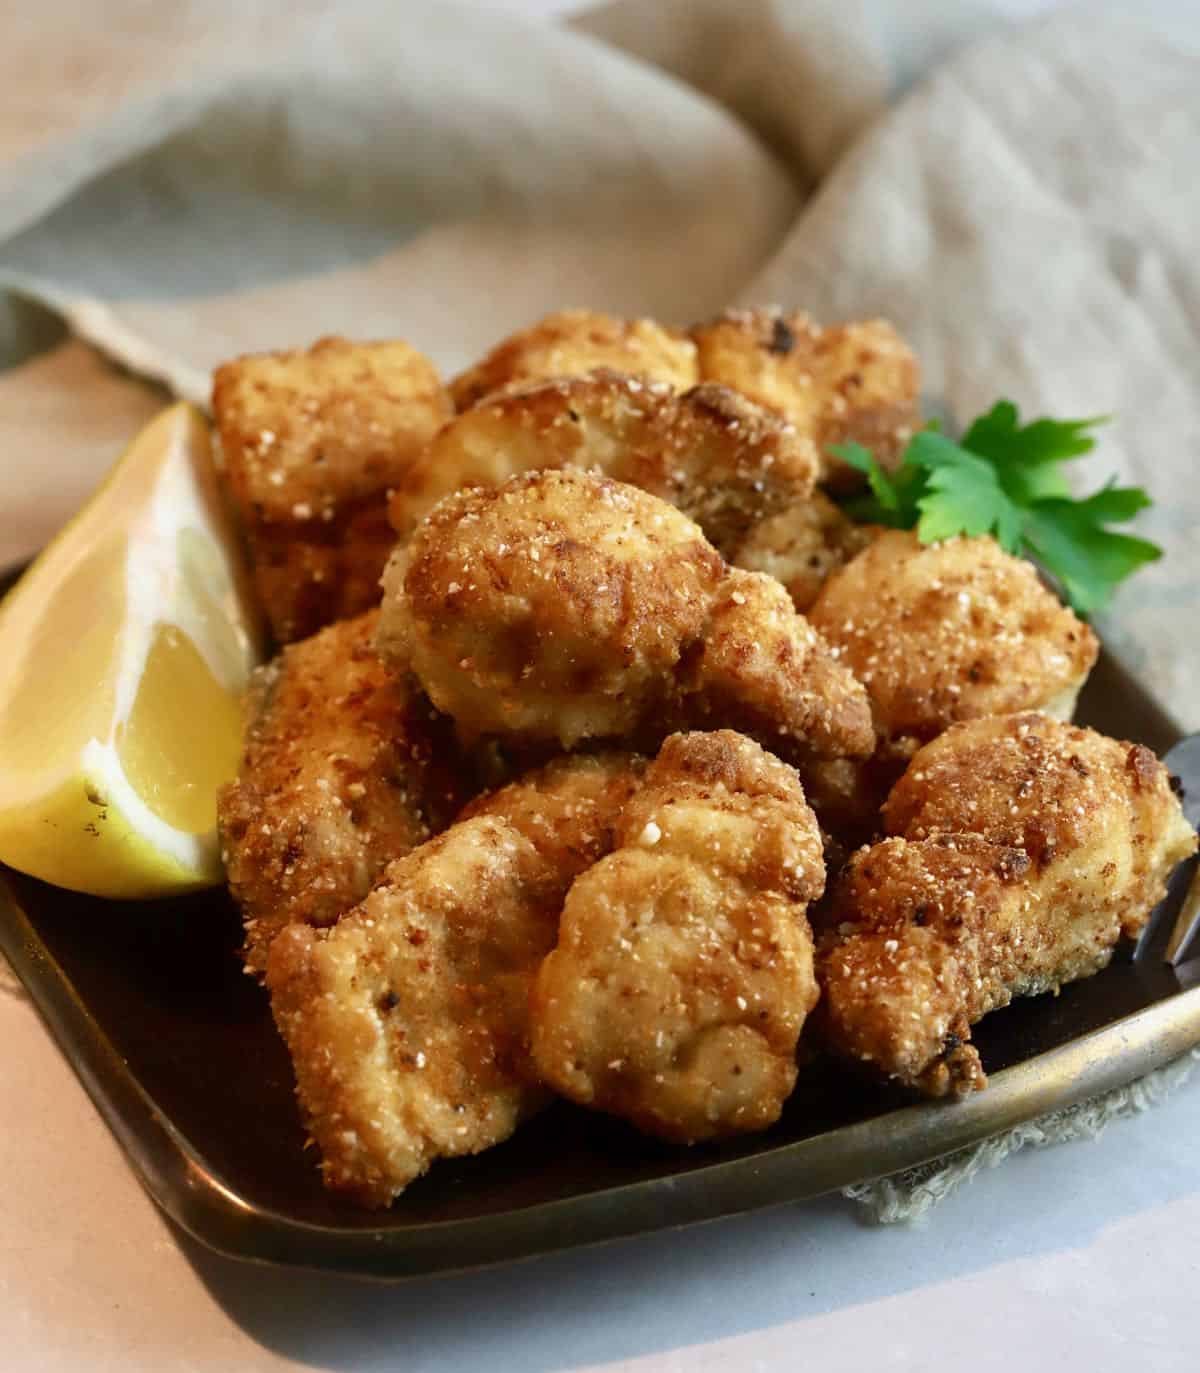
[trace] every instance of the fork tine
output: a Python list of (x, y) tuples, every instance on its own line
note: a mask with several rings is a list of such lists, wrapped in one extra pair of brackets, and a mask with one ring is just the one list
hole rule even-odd
[[(1141, 960), (1159, 959), (1175, 966), (1185, 957), (1200, 924), (1200, 869), (1194, 857), (1173, 876), (1166, 897), (1152, 913), (1138, 941), (1134, 957)], [(1186, 818), (1195, 827), (1200, 824), (1200, 734), (1193, 734), (1181, 740), (1165, 755), (1163, 762), (1180, 786), (1182, 807)]]
[(1176, 966), (1185, 959), (1200, 925), (1200, 868), (1197, 868), (1187, 889), (1168, 940), (1164, 956), (1165, 961)]
[[(1185, 816), (1194, 827), (1200, 825), (1200, 735), (1194, 734), (1182, 740), (1169, 751), (1164, 760), (1169, 771), (1178, 778), (1182, 789), (1182, 804)], [(1164, 960), (1176, 966), (1186, 955), (1200, 924), (1200, 868), (1189, 883), (1167, 942)]]

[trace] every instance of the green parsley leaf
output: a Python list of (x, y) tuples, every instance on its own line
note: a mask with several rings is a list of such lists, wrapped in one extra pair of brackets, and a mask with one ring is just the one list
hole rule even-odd
[(1021, 534), (1021, 515), (1000, 484), (995, 468), (987, 461), (936, 432), (924, 431), (914, 436), (905, 453), (904, 464), (924, 468), (928, 474), (925, 490), (916, 501), (921, 514), (916, 528), (922, 542), (934, 542), (960, 533), (970, 535), (993, 534), (1008, 552), (1018, 551)]
[(866, 475), (870, 494), (850, 498), (845, 507), (852, 518), (867, 523), (875, 523), (897, 528), (908, 528), (915, 524), (919, 512), (916, 503), (921, 474), (914, 470), (898, 473), (895, 480), (884, 471), (870, 451), (855, 441), (840, 445), (831, 445), (829, 451)]
[(829, 452), (867, 476), (869, 486), (874, 497), (883, 509), (895, 512), (900, 510), (899, 497), (892, 483), (871, 452), (856, 442), (849, 442), (843, 445), (831, 445)]
[(1061, 586), (1071, 606), (1086, 616), (1103, 609), (1109, 602), (1116, 585), (1144, 565), (1162, 557), (1162, 549), (1147, 540), (1105, 529), (1104, 524), (1126, 521), (1151, 503), (1142, 488), (1116, 488), (1111, 484), (1084, 501), (1056, 500), (1039, 502), (1028, 512), (1023, 539), (1029, 552), (1042, 563)]
[(1106, 421), (1103, 417), (1062, 421), (1043, 418), (1022, 426), (1017, 408), (1011, 401), (1000, 401), (988, 412), (974, 421), (963, 436), (961, 446), (987, 459), (995, 468), (1000, 484), (1016, 504), (1027, 506), (1040, 499), (1070, 499), (1070, 487), (1059, 467), (1059, 463), (1082, 456), (1094, 448), (1096, 439), (1087, 431)]
[(975, 420), (963, 435), (962, 446), (998, 464), (1013, 460), (1025, 465), (1060, 462), (1084, 455), (1094, 448), (1096, 440), (1087, 431), (1107, 421), (1107, 417), (1073, 420), (1055, 420), (1043, 418), (1021, 427), (1018, 408), (1011, 401), (1001, 400), (989, 411)]
[(1143, 489), (1107, 486), (1084, 499), (1073, 499), (1060, 465), (1090, 452), (1096, 444), (1092, 431), (1103, 419), (1056, 420), (1044, 418), (1022, 425), (1017, 406), (1003, 399), (972, 423), (957, 444), (931, 425), (912, 437), (896, 469), (886, 473), (867, 448), (851, 442), (829, 450), (866, 475), (870, 492), (847, 499), (844, 508), (854, 518), (900, 528), (915, 528), (922, 542), (933, 542), (958, 535), (992, 534), (1008, 552), (1023, 553), (1039, 562), (1077, 612), (1085, 616), (1106, 606), (1117, 584), (1147, 563), (1161, 557), (1161, 549), (1145, 540), (1105, 528), (1129, 520), (1152, 502)]

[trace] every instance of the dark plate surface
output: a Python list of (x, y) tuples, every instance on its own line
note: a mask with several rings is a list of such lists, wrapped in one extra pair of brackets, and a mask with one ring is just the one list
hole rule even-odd
[[(1130, 1080), (1200, 1042), (1200, 980), (1194, 961), (1174, 970), (1158, 959), (1122, 957), (1096, 978), (992, 1015), (975, 1032), (993, 1085), (962, 1105), (920, 1103), (818, 1066), (806, 1070), (778, 1126), (747, 1141), (682, 1150), (657, 1145), (616, 1123), (562, 1104), (548, 1110), (502, 1147), (473, 1159), (440, 1162), (386, 1213), (362, 1213), (323, 1192), (294, 1101), (289, 1064), (259, 988), (239, 971), (237, 916), (223, 892), (158, 903), (110, 903), (68, 893), (0, 867), (0, 944), (152, 1197), (195, 1237), (230, 1255), (394, 1278), (482, 1265), (800, 1199), (927, 1160), (1048, 1110)], [(1166, 753), (1180, 732), (1112, 659), (1103, 656), (1081, 703), (1080, 720)]]

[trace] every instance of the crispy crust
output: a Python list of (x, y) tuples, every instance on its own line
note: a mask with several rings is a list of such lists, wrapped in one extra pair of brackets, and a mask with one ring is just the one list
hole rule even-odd
[(637, 754), (615, 750), (562, 756), (529, 771), (514, 781), (469, 803), (458, 817), (460, 821), (483, 815), (500, 816), (532, 843), (540, 855), (560, 872), (574, 876), (611, 851), (614, 843), (614, 828), (622, 809), (639, 787), (647, 761)]
[[(977, 836), (948, 835), (915, 842), (893, 837), (854, 854), (836, 887), (829, 917), (836, 933), (824, 943), (817, 962), (822, 998), (817, 1022), (825, 1044), (836, 1053), (931, 1096), (964, 1095), (987, 1085), (977, 1050), (969, 1041), (971, 1023), (989, 1010), (1006, 1004), (1013, 994), (1005, 975), (1038, 918), (1025, 909), (1027, 896), (1021, 880), (1029, 860), (1018, 850), (1001, 847)], [(1096, 971), (1100, 963), (1078, 971)]]
[(409, 662), (434, 701), (469, 731), (529, 740), (555, 739), (565, 748), (589, 738), (633, 737), (652, 748), (674, 727), (735, 725), (788, 755), (869, 753), (874, 742), (866, 696), (770, 578), (728, 569), (698, 528), (673, 507), (636, 488), (569, 469), (517, 476), (500, 488), (459, 491), (438, 505), (387, 569), (379, 641), (382, 654)]
[(797, 610), (805, 614), (814, 603), (826, 579), (867, 546), (878, 531), (873, 527), (853, 523), (821, 491), (814, 491), (811, 496), (756, 524), (730, 559), (738, 567), (770, 575), (785, 586)]
[(737, 546), (757, 521), (811, 494), (818, 464), (814, 445), (772, 414), (726, 388), (708, 385), (677, 395), (667, 386), (604, 370), (585, 377), (560, 378), (494, 395), (448, 424), (411, 469), (391, 500), (390, 516), (399, 536), (406, 537), (441, 498), (465, 486), (495, 487), (517, 473), (554, 468), (577, 467), (640, 487), (678, 507), (701, 526), (708, 540), (724, 552)]
[(430, 361), (403, 342), (354, 343), (338, 338), (324, 338), (309, 349), (241, 357), (219, 367), (214, 375), (213, 408), (222, 448), (224, 476), (250, 545), (257, 589), (276, 638), (282, 643), (304, 637), (328, 622), (358, 614), (378, 601), (377, 581), (394, 539), (386, 521), (386, 496), (450, 413), (450, 403)]
[(1040, 582), (1032, 563), (1006, 554), (992, 537), (958, 538), (923, 546), (913, 531), (889, 530), (878, 535), (867, 549), (829, 577), (808, 615), (871, 696), (876, 728), (885, 739), (926, 741), (957, 721), (1043, 706), (1065, 691), (1077, 689), (1095, 662), (1099, 647), (1095, 635)]
[(764, 1129), (776, 1119), (796, 1080), (795, 1051), (801, 1028), (817, 997), (805, 904), (821, 893), (824, 881), (819, 832), (793, 771), (743, 737), (726, 731), (669, 738), (617, 826), (618, 849), (576, 880), (564, 908), (558, 945), (541, 966), (532, 994), (533, 1056), (543, 1079), (574, 1101), (627, 1118), (644, 1131), (682, 1143)]
[(699, 382), (696, 346), (681, 333), (647, 319), (622, 319), (588, 310), (570, 310), (554, 313), (501, 341), (484, 359), (449, 383), (456, 410), (464, 411), (501, 388), (558, 377), (577, 376), (601, 367), (627, 373), (683, 391)]
[(889, 322), (877, 319), (820, 328), (803, 312), (785, 312), (777, 307), (731, 311), (691, 331), (698, 348), (701, 379), (731, 387), (793, 423), (801, 435), (811, 438), (820, 456), (822, 483), (840, 489), (861, 485), (862, 475), (828, 452), (829, 445), (855, 441), (871, 449), (884, 467), (894, 467), (913, 432), (920, 427), (918, 364), (912, 350)]
[(218, 817), (229, 886), (242, 911), (246, 930), (245, 958), (248, 970), (263, 973), (271, 940), (289, 922), (328, 926), (365, 895), (385, 865), (445, 827), (470, 793), (469, 768), (455, 746), (452, 726), (408, 678), (387, 673), (372, 647), (378, 611), (332, 626), (289, 648), (254, 676), (249, 701), (250, 721), (238, 779), (224, 787), (218, 797)]
[(698, 529), (678, 511), (639, 490), (574, 471), (555, 471), (518, 476), (499, 488), (461, 490), (438, 505), (387, 569), (379, 641), (384, 657), (411, 655), (412, 667), (433, 697), (469, 731), (558, 740), (567, 748), (585, 738), (628, 737), (648, 714), (661, 708), (674, 690), (674, 669), (685, 645), (700, 636), (725, 566)]
[(1134, 938), (1165, 891), (1165, 881), (1174, 867), (1194, 850), (1197, 839), (1184, 818), (1164, 765), (1144, 746), (1105, 737), (1092, 730), (1071, 726), (1035, 712), (975, 721), (956, 726), (918, 752), (888, 798), (883, 814), (887, 832), (915, 838), (946, 831), (983, 834), (994, 842), (1019, 848), (1028, 855), (1037, 873), (1053, 880), (1052, 898), (1066, 909), (1083, 904), (1110, 908), (1124, 935)]
[(638, 785), (642, 762), (627, 753), (557, 760), (471, 806), (469, 814), (439, 836), (388, 867), (381, 883), (330, 932), (293, 924), (275, 939), (267, 976), (276, 1022), (291, 1052), (302, 1110), (320, 1150), (325, 1184), (369, 1206), (386, 1205), (437, 1158), (478, 1152), (503, 1140), (546, 1099), (529, 1060), (529, 990), (538, 965), (555, 943), (561, 905), (573, 876), (609, 850), (619, 810)]
[(876, 742), (862, 686), (835, 659), (820, 634), (793, 607), (786, 590), (770, 576), (730, 569), (713, 603), (701, 646), (685, 667), (682, 714), (691, 724), (706, 728), (729, 727), (750, 735), (793, 763), (807, 759), (870, 755)]
[(1185, 820), (1162, 764), (1143, 748), (1029, 713), (957, 724), (917, 753), (884, 807), (885, 823), (895, 836), (855, 855), (836, 891), (828, 917), (832, 933), (821, 960), (824, 1035), (832, 1048), (931, 1095), (960, 1094), (986, 1082), (970, 1036), (970, 1024), (1015, 996), (1033, 995), (1092, 974), (1106, 965), (1121, 937), (1136, 937), (1164, 893), (1168, 876), (1196, 847), (1196, 836)]
[(274, 1018), (292, 1056), (301, 1107), (319, 1149), (325, 1185), (369, 1206), (386, 1205), (435, 1158), (479, 1152), (505, 1139), (543, 1099), (524, 1071), (528, 984), (542, 956), (553, 945), (561, 896), (532, 844), (500, 818), (482, 817), (456, 826), (388, 867), (380, 885), (330, 932), (289, 925), (272, 945), (267, 973)]

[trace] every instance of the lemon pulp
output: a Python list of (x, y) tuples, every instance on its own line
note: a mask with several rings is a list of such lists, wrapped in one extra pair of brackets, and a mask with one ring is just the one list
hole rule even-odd
[(204, 834), (216, 825), (216, 789), (235, 773), (239, 752), (240, 715), (236, 699), (219, 684), (191, 640), (174, 625), (160, 624), (156, 628), (132, 710), (116, 734), (117, 751), (125, 777), (145, 804), (171, 827), (190, 834)]
[(259, 655), (259, 635), (236, 540), (229, 528), (212, 465), (207, 426), (191, 407), (179, 405), (164, 412), (141, 434), (82, 513), (57, 537), (0, 607), (0, 861), (51, 882), (107, 897), (151, 897), (213, 884), (222, 877), (216, 832), (216, 791), (235, 772), (241, 742), (240, 694)]

